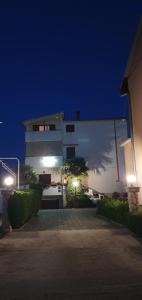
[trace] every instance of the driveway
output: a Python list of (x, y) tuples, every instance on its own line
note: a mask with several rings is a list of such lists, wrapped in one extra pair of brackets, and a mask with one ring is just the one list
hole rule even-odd
[(14, 231), (3, 239), (0, 240), (0, 300), (55, 300), (59, 299), (72, 300), (85, 300), (95, 299), (99, 300), (124, 299), (142, 299), (142, 243), (134, 237), (124, 228), (113, 224), (100, 217), (96, 216), (95, 209), (67, 209), (65, 210), (56, 210), (48, 211), (44, 210), (39, 212), (39, 216), (31, 221), (18, 231)]

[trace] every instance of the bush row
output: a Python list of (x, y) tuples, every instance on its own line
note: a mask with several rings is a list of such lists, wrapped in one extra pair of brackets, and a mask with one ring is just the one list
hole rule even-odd
[(106, 199), (99, 201), (97, 204), (97, 211), (98, 213), (103, 215), (111, 219), (120, 223), (125, 224), (126, 222), (126, 215), (127, 215), (129, 210), (127, 201), (124, 201), (116, 199)]
[(13, 228), (18, 228), (24, 224), (26, 222), (33, 216), (36, 215), (40, 207), (42, 193), (42, 189), (37, 185), (38, 186), (34, 186), (28, 190), (17, 190), (13, 196), (12, 194), (8, 200), (8, 214), (10, 223)]
[(118, 200), (114, 199), (106, 199), (99, 201), (97, 205), (97, 213), (98, 213), (111, 219), (117, 222), (126, 226), (131, 230), (137, 234), (140, 235), (142, 235), (142, 213), (141, 211), (137, 212), (129, 212), (128, 203), (127, 201)]

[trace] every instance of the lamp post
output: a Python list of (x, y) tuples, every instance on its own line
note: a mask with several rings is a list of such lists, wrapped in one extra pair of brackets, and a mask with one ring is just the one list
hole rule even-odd
[(11, 195), (13, 195), (14, 191), (12, 185), (13, 187), (15, 180), (16, 182), (16, 175), (15, 177), (13, 173), (13, 176), (8, 176), (4, 178), (3, 183), (3, 185), (7, 188), (2, 188), (0, 191), (0, 198), (1, 210), (2, 218), (1, 216), (0, 232), (0, 236), (2, 236), (7, 233), (11, 231), (12, 229), (12, 228), (10, 224), (8, 216), (8, 200)]
[(9, 161), (14, 160), (15, 161), (16, 159), (17, 163), (17, 189), (19, 189), (19, 186), (20, 182), (19, 184), (20, 170), (20, 162), (19, 158), (15, 157), (13, 157), (15, 158), (11, 157), (6, 158), (8, 157), (4, 158), (0, 158), (0, 162), (1, 162), (3, 166), (5, 165), (6, 169), (8, 172), (9, 173), (15, 177), (15, 173), (5, 164), (3, 162), (3, 160), (11, 160)]

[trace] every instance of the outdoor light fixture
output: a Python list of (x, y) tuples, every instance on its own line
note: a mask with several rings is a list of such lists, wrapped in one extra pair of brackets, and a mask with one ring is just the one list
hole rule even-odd
[(76, 203), (77, 189), (79, 187), (80, 183), (78, 179), (73, 179), (72, 182), (72, 184), (74, 188), (74, 205)]
[(49, 156), (47, 157), (43, 157), (41, 160), (43, 166), (46, 167), (55, 167), (56, 163), (57, 163), (57, 159), (53, 156)]
[(128, 174), (130, 175), (127, 175), (126, 180), (127, 178), (127, 183), (133, 185), (135, 182), (136, 184), (136, 176), (132, 174)]
[(79, 181), (76, 179), (75, 178), (72, 182), (73, 185), (76, 189), (79, 185)]
[(4, 180), (4, 185), (7, 186), (12, 186), (14, 183), (14, 178), (11, 176), (7, 176)]

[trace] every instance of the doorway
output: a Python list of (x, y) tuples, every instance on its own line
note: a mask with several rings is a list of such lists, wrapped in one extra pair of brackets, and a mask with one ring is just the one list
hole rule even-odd
[(51, 174), (40, 174), (39, 177), (39, 182), (42, 186), (51, 185)]

